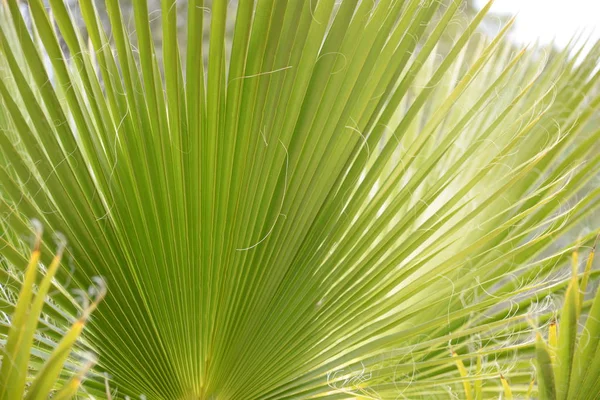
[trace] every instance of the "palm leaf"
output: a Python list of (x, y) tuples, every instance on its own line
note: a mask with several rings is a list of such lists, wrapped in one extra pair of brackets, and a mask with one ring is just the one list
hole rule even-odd
[[(588, 257), (580, 285), (579, 280), (579, 271), (578, 250), (573, 252), (573, 272), (566, 293), (563, 307), (560, 313), (558, 337), (556, 333), (556, 321), (551, 325), (548, 339), (551, 349), (556, 355), (547, 358), (542, 349), (546, 348), (548, 354), (548, 347), (539, 335), (538, 340), (538, 352), (537, 356), (538, 366), (541, 370), (539, 386), (540, 398), (556, 399), (563, 398), (575, 399), (584, 398), (589, 398), (590, 394), (597, 393), (600, 388), (596, 371), (598, 364), (591, 362), (597, 344), (598, 314), (598, 306), (600, 295), (598, 290), (592, 300), (584, 302), (585, 292), (595, 253), (596, 246), (597, 238)], [(588, 309), (584, 330), (579, 335), (577, 327), (583, 309)]]
[[(97, 305), (103, 294), (98, 297), (91, 306), (85, 308), (81, 317), (65, 333), (59, 343), (50, 347), (50, 352), (44, 344), (45, 340), (41, 331), (35, 335), (52, 280), (59, 268), (65, 243), (60, 241), (58, 250), (34, 294), (34, 290), (40, 254), (41, 227), (35, 223), (37, 232), (34, 246), (16, 304), (7, 304), (13, 311), (3, 352), (2, 363), (0, 370), (0, 399), (26, 398), (31, 399), (47, 399), (54, 389), (59, 389), (61, 393), (67, 389), (76, 392), (83, 379), (85, 371), (89, 370), (95, 362), (93, 356), (86, 356), (85, 366), (62, 390), (60, 385), (64, 379), (60, 375), (71, 352), (79, 346), (77, 342), (89, 315)], [(32, 367), (36, 374), (31, 378), (28, 370)], [(26, 385), (28, 380), (32, 381), (30, 385)], [(34, 339), (38, 342), (34, 346)]]
[[(491, 1), (449, 43), (447, 34), (463, 19), (460, 1), (421, 1), (247, 0), (235, 5), (216, 0), (208, 11), (201, 0), (188, 1), (186, 49), (179, 47), (176, 0), (161, 1), (162, 57), (158, 57), (146, 0), (134, 1), (132, 33), (117, 0), (105, 0), (110, 27), (103, 24), (94, 1), (79, 1), (84, 32), (62, 0), (32, 0), (26, 5), (6, 0), (0, 9), (1, 184), (3, 277), (17, 281), (26, 251), (22, 238), (31, 232), (27, 220), (36, 217), (46, 229), (40, 248), (51, 248), (51, 234), (59, 232), (68, 238), (71, 269), (58, 270), (44, 310), (50, 332), (80, 309), (70, 292), (94, 284), (93, 276), (102, 276), (111, 291), (81, 335), (100, 357), (82, 390), (99, 398), (108, 397), (101, 373), (107, 373), (120, 395), (181, 399), (390, 398), (485, 398), (528, 394), (534, 356), (547, 351), (535, 333), (555, 317), (552, 299), (561, 297), (569, 284), (569, 255), (573, 248), (590, 244), (599, 231), (589, 219), (600, 204), (599, 190), (592, 185), (600, 160), (595, 114), (599, 107), (597, 62), (600, 42), (584, 56), (585, 43), (572, 42), (566, 49), (516, 48), (504, 38), (512, 19), (491, 39), (477, 32)], [(34, 344), (32, 351), (63, 350), (57, 342)], [(584, 357), (569, 343), (556, 357)], [(585, 312), (589, 306), (571, 287), (566, 302), (579, 302)], [(31, 362), (30, 368), (58, 376), (55, 368)], [(232, 42), (226, 42), (227, 24), (235, 16)], [(584, 286), (597, 280), (590, 264)], [(72, 396), (74, 377), (59, 396)], [(31, 396), (49, 387), (33, 382)], [(596, 367), (581, 375), (595, 382)], [(69, 354), (63, 351), (53, 363), (60, 365)], [(205, 27), (211, 32), (208, 44), (201, 40)], [(573, 371), (555, 380), (562, 387), (564, 382)], [(9, 299), (11, 285), (2, 285)]]

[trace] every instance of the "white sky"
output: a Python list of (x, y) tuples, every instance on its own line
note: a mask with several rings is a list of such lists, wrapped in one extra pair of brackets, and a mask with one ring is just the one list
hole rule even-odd
[[(560, 46), (566, 45), (570, 38), (581, 31), (591, 34), (592, 38), (600, 39), (600, 0), (496, 0), (491, 10), (500, 13), (518, 13), (515, 27), (511, 36), (514, 40), (524, 43), (532, 43), (538, 39), (543, 43), (548, 43), (555, 39), (555, 43)], [(487, 2), (486, 0), (477, 0), (477, 4), (481, 6)]]

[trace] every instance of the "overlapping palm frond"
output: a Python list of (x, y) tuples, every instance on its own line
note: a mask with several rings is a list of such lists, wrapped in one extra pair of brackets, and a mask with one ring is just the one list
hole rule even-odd
[[(62, 0), (29, 0), (27, 22), (16, 0), (5, 0), (0, 9), (1, 191), (3, 278), (20, 283), (32, 217), (44, 226), (41, 263), (48, 266), (54, 245), (51, 235), (59, 232), (69, 239), (66, 254), (73, 268), (58, 270), (46, 309), (67, 319), (81, 309), (70, 293), (89, 286), (101, 275), (110, 290), (83, 333), (84, 344), (100, 356), (82, 391), (101, 399), (107, 396), (101, 372), (109, 375), (114, 397), (142, 395), (149, 399), (490, 398), (539, 394), (535, 373), (536, 333), (547, 331), (570, 281), (570, 252), (590, 246), (599, 232), (591, 219), (600, 204), (597, 112), (600, 106), (598, 61), (600, 42), (585, 54), (577, 40), (562, 51), (541, 48), (517, 49), (504, 39), (512, 20), (490, 39), (476, 30), (492, 4), (488, 3), (454, 39), (451, 48), (440, 48), (445, 32), (455, 29), (462, 2), (423, 1), (245, 0), (238, 3), (230, 57), (224, 41), (229, 2), (215, 0), (208, 11), (201, 0), (188, 1), (186, 58), (181, 61), (175, 0), (162, 0), (162, 64), (156, 61), (146, 0), (134, 2), (135, 38), (130, 37), (117, 0), (106, 0), (111, 35), (105, 31), (92, 0), (78, 2), (86, 26), (85, 40)], [(203, 20), (210, 11), (210, 43), (203, 44)], [(46, 323), (52, 331), (63, 322), (49, 317)], [(594, 285), (597, 273), (591, 269), (587, 279)], [(8, 299), (13, 285), (2, 285)]]
[[(73, 351), (77, 350), (77, 341), (91, 313), (106, 293), (101, 282), (93, 290), (95, 297), (92, 303), (88, 302), (77, 319), (67, 330), (57, 330), (56, 325), (46, 320), (40, 321), (40, 316), (44, 307), (49, 308), (50, 304), (45, 304), (48, 292), (52, 285), (52, 280), (59, 268), (65, 245), (64, 241), (59, 238), (59, 248), (42, 279), (38, 279), (37, 272), (40, 255), (41, 226), (34, 224), (36, 231), (35, 245), (29, 260), (16, 304), (2, 299), (2, 313), (11, 312), (10, 326), (2, 325), (3, 334), (6, 338), (2, 351), (2, 364), (0, 370), (0, 398), (38, 400), (48, 399), (52, 395), (52, 399), (69, 399), (76, 395), (84, 376), (95, 363), (95, 355), (82, 353), (81, 362), (70, 367), (76, 367), (77, 373), (71, 376), (61, 374), (65, 363)], [(48, 310), (47, 315), (58, 314), (58, 320), (65, 318), (54, 310)], [(37, 292), (33, 290), (39, 280)], [(40, 334), (43, 328), (47, 330), (44, 334)], [(42, 328), (37, 331), (41, 321)], [(30, 369), (36, 374), (29, 374)], [(11, 277), (7, 275), (9, 282)]]
[[(564, 303), (558, 317), (558, 321), (552, 320), (549, 326), (546, 342), (543, 333), (538, 333), (536, 339), (536, 358), (538, 374), (538, 399), (590, 399), (596, 397), (600, 390), (600, 382), (598, 378), (597, 362), (593, 361), (600, 336), (598, 333), (600, 317), (600, 290), (593, 299), (586, 300), (585, 296), (595, 254), (596, 244), (595, 242), (581, 275), (577, 249), (573, 254), (573, 273), (566, 292)], [(583, 309), (587, 309), (584, 327), (580, 333), (579, 325)]]

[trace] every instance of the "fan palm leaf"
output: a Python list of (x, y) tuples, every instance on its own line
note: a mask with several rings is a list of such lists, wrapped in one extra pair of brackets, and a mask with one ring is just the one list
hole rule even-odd
[[(383, 0), (376, 2), (352, 0), (244, 0), (232, 8), (223, 0), (206, 9), (201, 0), (188, 1), (186, 50), (179, 48), (176, 0), (161, 1), (162, 57), (157, 57), (146, 0), (134, 2), (134, 32), (128, 31), (118, 0), (105, 0), (110, 27), (103, 25), (93, 0), (78, 1), (86, 32), (82, 32), (62, 0), (30, 0), (27, 5), (5, 0), (0, 9), (1, 189), (3, 277), (14, 285), (3, 285), (7, 301), (21, 281), (32, 217), (44, 226), (41, 263), (48, 266), (53, 249), (52, 234), (61, 233), (69, 240), (64, 254), (72, 267), (59, 270), (43, 312), (50, 332), (58, 332), (83, 308), (72, 296), (73, 290), (90, 287), (100, 275), (107, 284), (108, 295), (87, 325), (79, 345), (100, 355), (81, 391), (99, 398), (109, 397), (101, 373), (106, 373), (118, 394), (163, 399), (442, 398), (496, 398), (538, 393), (530, 385), (536, 353), (543, 353), (535, 333), (545, 332), (571, 280), (569, 262), (572, 250), (591, 244), (599, 230), (590, 221), (600, 202), (597, 175), (600, 159), (597, 123), (600, 42), (588, 47), (575, 40), (564, 50), (538, 48), (518, 49), (505, 39), (511, 20), (489, 39), (477, 29), (491, 6), (491, 1), (449, 41), (445, 34), (461, 20), (461, 1)], [(236, 18), (230, 53), (226, 50), (226, 25), (233, 12)], [(586, 376), (592, 386), (599, 372), (595, 366)], [(571, 374), (565, 373), (558, 385), (566, 387)], [(566, 304), (579, 296), (569, 289)], [(210, 30), (209, 44), (203, 42), (204, 29)], [(35, 342), (31, 352), (49, 346)], [(590, 301), (583, 301), (582, 312), (587, 314)], [(586, 279), (594, 283), (597, 275), (593, 270)]]

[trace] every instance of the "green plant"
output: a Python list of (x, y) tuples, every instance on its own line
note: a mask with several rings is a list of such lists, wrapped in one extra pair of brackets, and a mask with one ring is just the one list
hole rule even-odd
[[(0, 9), (0, 156), (3, 274), (18, 277), (31, 217), (39, 220), (49, 234), (59, 232), (69, 238), (67, 253), (73, 268), (58, 272), (48, 303), (62, 315), (74, 315), (78, 308), (69, 294), (73, 288), (89, 287), (94, 276), (104, 277), (110, 292), (87, 325), (82, 339), (100, 358), (80, 392), (100, 398), (109, 397), (100, 373), (107, 373), (119, 396), (145, 395), (148, 399), (471, 398), (537, 396), (537, 385), (530, 386), (536, 349), (535, 334), (555, 313), (550, 299), (559, 298), (571, 279), (565, 274), (572, 249), (591, 244), (598, 232), (591, 219), (600, 204), (600, 188), (593, 184), (600, 161), (597, 123), (600, 43), (594, 44), (587, 55), (576, 41), (563, 50), (517, 49), (504, 39), (512, 20), (491, 40), (476, 31), (492, 3), (487, 4), (443, 51), (437, 46), (460, 12), (461, 1), (385, 0), (248, 0), (238, 2), (230, 57), (226, 57), (225, 30), (228, 13), (227, 0), (212, 2), (209, 49), (203, 43), (203, 1), (188, 1), (186, 59), (180, 60), (174, 0), (162, 0), (162, 65), (156, 61), (146, 1), (134, 2), (136, 46), (132, 46), (117, 0), (105, 0), (112, 30), (107, 35), (91, 0), (79, 1), (88, 41), (75, 26), (62, 0), (28, 2), (30, 21), (24, 21), (17, 0), (4, 0)], [(52, 242), (47, 233), (40, 246)]]
[[(569, 282), (560, 316), (559, 322), (551, 320), (549, 328), (547, 344), (539, 332), (536, 338), (536, 357), (538, 372), (538, 384), (539, 398), (544, 400), (567, 399), (588, 399), (595, 398), (600, 391), (600, 385), (598, 369), (599, 363), (594, 360), (599, 338), (600, 320), (600, 290), (598, 290), (593, 300), (585, 301), (584, 295), (589, 281), (596, 245), (594, 244), (580, 281), (579, 272), (578, 251), (573, 252), (573, 267), (572, 276)], [(583, 309), (588, 312), (584, 328), (579, 335), (578, 326)]]
[[(16, 304), (5, 302), (3, 306), (3, 313), (12, 308), (13, 312), (8, 332), (3, 332), (7, 338), (2, 353), (2, 364), (0, 368), (0, 399), (11, 399), (46, 400), (52, 392), (54, 399), (70, 399), (76, 394), (84, 375), (93, 365), (95, 361), (93, 356), (86, 356), (83, 364), (78, 367), (79, 372), (67, 380), (60, 374), (65, 363), (77, 341), (91, 312), (95, 309), (104, 295), (103, 289), (97, 292), (96, 300), (82, 310), (82, 314), (66, 331), (52, 332), (47, 336), (60, 339), (50, 345), (40, 337), (35, 337), (39, 321), (52, 280), (60, 265), (65, 242), (59, 244), (58, 250), (40, 282), (36, 293), (34, 289), (36, 282), (40, 251), (41, 230), (38, 225), (34, 248), (29, 260)], [(34, 376), (28, 376), (29, 368), (36, 372)], [(32, 354), (33, 347), (37, 351)]]

